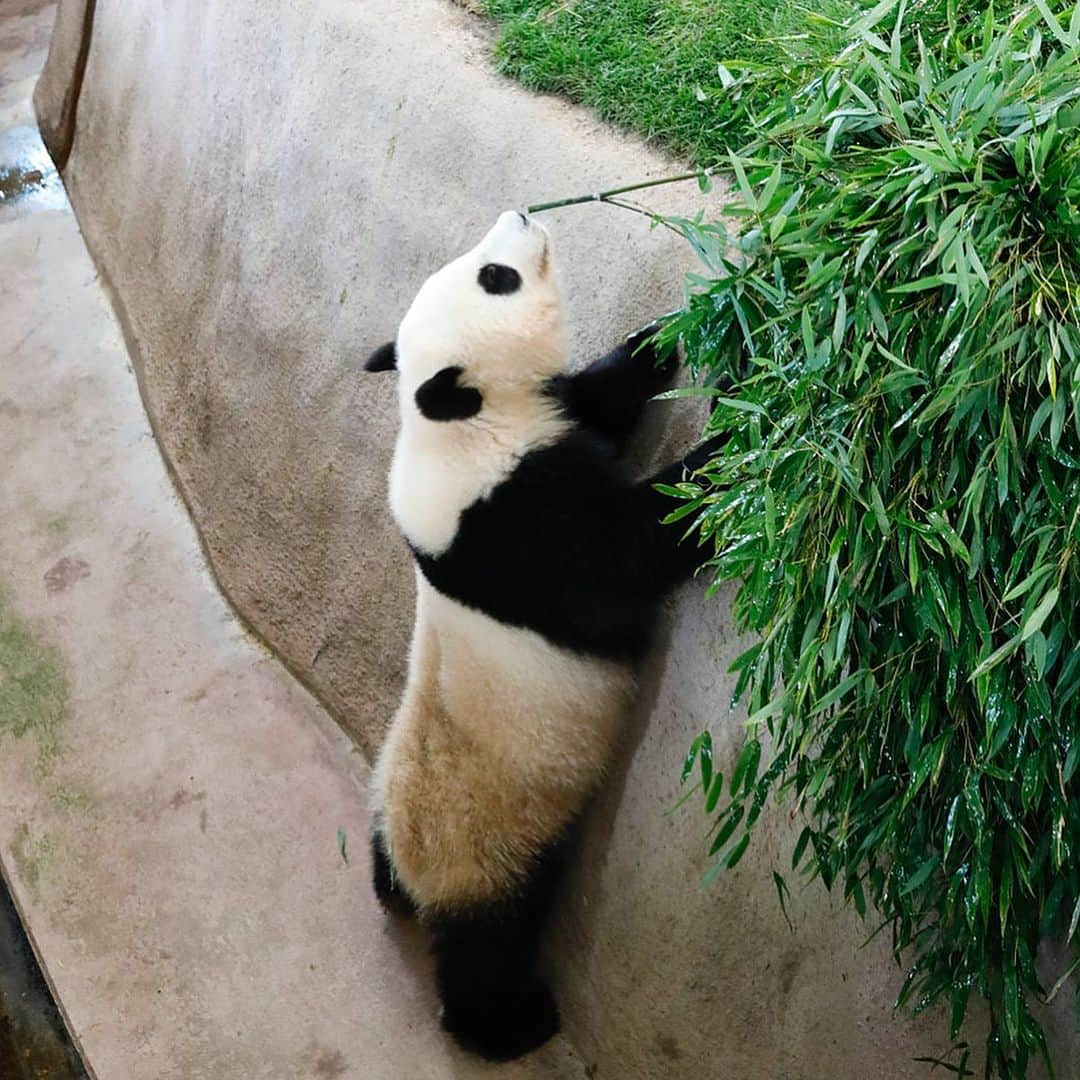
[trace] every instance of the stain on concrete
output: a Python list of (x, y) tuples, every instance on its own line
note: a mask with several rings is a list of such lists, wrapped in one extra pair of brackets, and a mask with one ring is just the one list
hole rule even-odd
[(322, 1080), (333, 1080), (344, 1075), (347, 1070), (347, 1062), (340, 1050), (324, 1047), (317, 1044), (312, 1044), (308, 1052), (312, 1071), (311, 1075)]
[(11, 200), (42, 186), (44, 182), (44, 173), (39, 169), (25, 169), (16, 164), (15, 166), (0, 166), (0, 201)]
[(656, 1044), (662, 1055), (669, 1060), (679, 1060), (682, 1056), (682, 1052), (676, 1039), (669, 1035), (658, 1034), (656, 1037)]
[(170, 809), (175, 811), (180, 809), (195, 802), (204, 800), (206, 796), (205, 791), (200, 791), (193, 793), (184, 788), (179, 788), (170, 799), (168, 804)]
[(34, 628), (15, 613), (9, 594), (0, 586), (0, 735), (9, 734), (17, 739), (33, 734), (37, 744), (39, 767), (47, 769), (59, 751), (59, 730), (66, 713), (69, 695), (69, 687), (64, 664), (58, 650), (43, 641)]
[(148, 805), (141, 807), (135, 811), (135, 819), (144, 823), (158, 821), (167, 810), (175, 812), (205, 800), (206, 794), (205, 790), (192, 791), (185, 787), (178, 787), (166, 800), (156, 796), (152, 796)]
[(78, 581), (89, 576), (91, 571), (89, 563), (82, 559), (68, 556), (64, 556), (51, 566), (43, 576), (46, 589), (50, 594), (54, 594), (65, 591)]
[(794, 949), (786, 951), (780, 961), (778, 969), (778, 978), (781, 1000), (786, 1000), (790, 994), (795, 980), (802, 963), (802, 954)]
[(8, 398), (0, 399), (0, 416), (4, 416), (14, 418), (18, 416), (21, 411), (12, 399)]

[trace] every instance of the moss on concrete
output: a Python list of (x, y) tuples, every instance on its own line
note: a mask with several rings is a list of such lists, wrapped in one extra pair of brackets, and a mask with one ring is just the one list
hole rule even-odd
[(77, 814), (84, 816), (100, 813), (100, 804), (98, 798), (89, 791), (76, 787), (59, 784), (50, 790), (49, 795), (50, 802), (59, 812), (67, 814)]
[(12, 856), (19, 876), (36, 899), (40, 894), (40, 888), (44, 874), (55, 861), (59, 850), (59, 841), (55, 834), (46, 832), (36, 838), (32, 837), (29, 826), (24, 822), (17, 827), (11, 848)]
[(49, 537), (59, 540), (66, 540), (70, 533), (72, 522), (72, 516), (70, 512), (49, 516), (42, 524), (42, 529)]
[(0, 736), (9, 735), (17, 739), (31, 736), (36, 740), (39, 767), (47, 770), (60, 751), (59, 730), (65, 716), (69, 695), (69, 685), (62, 658), (58, 650), (44, 641), (36, 630), (15, 612), (9, 591), (0, 586)]

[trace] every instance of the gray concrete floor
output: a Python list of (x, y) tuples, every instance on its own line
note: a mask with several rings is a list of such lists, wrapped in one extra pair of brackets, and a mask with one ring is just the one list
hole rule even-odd
[[(366, 769), (338, 727), (260, 644), (247, 636), (217, 591), (150, 432), (120, 331), (57, 179), (36, 143), (28, 101), (47, 43), (52, 5), (0, 0), (0, 375), (0, 862), (61, 1011), (90, 1073), (101, 1080), (240, 1080), (301, 1077), (409, 1080), (496, 1075), (507, 1080), (586, 1076), (584, 1067), (561, 1039), (521, 1063), (494, 1071), (455, 1051), (438, 1029), (429, 961), (417, 928), (387, 922), (371, 898), (367, 849)], [(339, 829), (346, 833), (348, 862), (339, 853)]]

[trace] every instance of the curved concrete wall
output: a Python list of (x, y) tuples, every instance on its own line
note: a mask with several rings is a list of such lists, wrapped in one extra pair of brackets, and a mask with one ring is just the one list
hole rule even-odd
[[(393, 380), (359, 373), (365, 353), (391, 335), (406, 304), (429, 271), (474, 241), (502, 208), (669, 171), (673, 164), (558, 101), (534, 97), (492, 75), (483, 25), (442, 0), (374, 2), (98, 0), (66, 180), (88, 243), (113, 286), (158, 438), (201, 531), (217, 577), (238, 609), (328, 706), (368, 754), (376, 747), (400, 692), (414, 598), (408, 558), (385, 509), (385, 479), (396, 421)], [(727, 665), (738, 649), (722, 597), (706, 602), (700, 583), (684, 590), (649, 672), (621, 761), (588, 821), (549, 948), (570, 1036), (598, 1078), (722, 1077), (743, 1080), (922, 1076), (914, 1057), (947, 1049), (939, 1016), (912, 1023), (889, 1010), (900, 979), (881, 939), (860, 950), (867, 929), (831, 905), (818, 885), (796, 894), (790, 932), (777, 906), (770, 870), (786, 865), (795, 827), (781, 810), (767, 820), (739, 870), (702, 892), (705, 820), (696, 804), (669, 816), (684, 748), (702, 727), (712, 727), (722, 768), (742, 743), (741, 716), (730, 713)], [(677, 241), (626, 212), (594, 206), (550, 215), (581, 359), (678, 301), (687, 254)], [(63, 0), (56, 48), (36, 99), (46, 134), (64, 129), (86, 0)], [(658, 407), (641, 453), (657, 459), (692, 440), (700, 417), (684, 407)], [(664, 209), (696, 210), (698, 192), (665, 190), (649, 201)]]

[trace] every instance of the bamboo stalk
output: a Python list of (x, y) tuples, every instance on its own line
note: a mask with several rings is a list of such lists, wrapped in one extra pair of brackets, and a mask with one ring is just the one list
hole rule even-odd
[(527, 213), (532, 214), (554, 209), (591, 202), (607, 202), (617, 196), (630, 192), (693, 179), (709, 178), (713, 176), (717, 167), (706, 168), (657, 179), (640, 182), (590, 194), (527, 206)]

